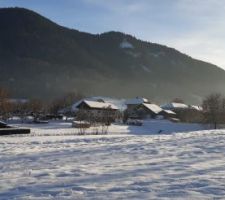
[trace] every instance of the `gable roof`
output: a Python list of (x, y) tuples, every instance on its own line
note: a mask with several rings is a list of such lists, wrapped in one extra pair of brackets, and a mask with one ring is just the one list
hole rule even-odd
[(188, 105), (181, 103), (177, 103), (173, 102), (171, 103), (165, 104), (161, 106), (161, 108), (169, 110), (172, 109), (187, 109), (188, 107)]
[(143, 105), (148, 109), (155, 113), (156, 114), (160, 113), (163, 109), (158, 106), (159, 105), (153, 104), (148, 104), (144, 103), (141, 105)]
[(103, 109), (109, 108), (110, 109), (116, 110), (120, 109), (116, 106), (110, 103), (101, 102), (88, 100), (82, 100), (78, 102), (72, 106), (74, 108), (72, 109), (77, 108), (78, 108), (81, 103), (84, 103), (90, 107), (90, 108)]
[(176, 115), (176, 113), (170, 110), (162, 110), (168, 114)]

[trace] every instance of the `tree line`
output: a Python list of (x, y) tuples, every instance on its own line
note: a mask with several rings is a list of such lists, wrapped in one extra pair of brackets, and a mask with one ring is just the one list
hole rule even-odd
[(0, 87), (0, 119), (2, 120), (6, 120), (12, 116), (19, 116), (23, 120), (26, 116), (30, 115), (36, 118), (47, 115), (47, 114), (58, 115), (58, 111), (59, 111), (66, 108), (70, 106), (75, 102), (83, 98), (85, 96), (78, 92), (71, 92), (67, 93), (63, 96), (56, 99), (54, 99), (50, 101), (45, 101), (40, 99), (20, 100), (13, 100), (10, 95), (10, 93), (7, 89)]
[[(6, 120), (10, 117), (15, 115), (21, 117), (22, 121), (26, 116), (31, 115), (35, 118), (38, 118), (47, 114), (58, 115), (58, 113), (61, 109), (65, 109), (71, 106), (75, 102), (80, 100), (86, 96), (78, 92), (72, 92), (68, 93), (63, 96), (53, 100), (49, 101), (44, 101), (40, 99), (32, 99), (28, 101), (24, 102), (16, 101), (10, 101), (10, 93), (7, 89), (0, 87), (0, 116), (1, 120)], [(184, 122), (194, 122), (201, 123), (210, 124), (216, 129), (219, 124), (225, 124), (225, 97), (218, 93), (214, 93), (209, 95), (204, 98), (202, 102), (202, 106), (203, 110), (200, 112), (193, 110), (186, 110), (188, 111), (182, 110), (177, 112), (177, 116)], [(183, 99), (177, 98), (173, 100), (173, 102), (183, 103)], [(78, 112), (78, 116), (81, 117), (81, 116)]]

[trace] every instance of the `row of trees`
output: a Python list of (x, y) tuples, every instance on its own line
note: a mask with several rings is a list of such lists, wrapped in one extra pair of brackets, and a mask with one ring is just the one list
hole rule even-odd
[(224, 97), (220, 94), (212, 94), (208, 96), (203, 100), (203, 105), (202, 103), (203, 109), (204, 123), (208, 123), (213, 124), (214, 128), (216, 129), (218, 126), (218, 124), (225, 124), (225, 97)]
[[(176, 112), (179, 119), (184, 122), (193, 122), (198, 123), (211, 124), (215, 129), (217, 128), (219, 124), (225, 124), (225, 97), (220, 94), (216, 93), (207, 96), (203, 99), (202, 106), (203, 111), (198, 111), (194, 109), (187, 109), (181, 110)], [(176, 98), (172, 101), (175, 102), (179, 103), (183, 103), (185, 102), (181, 99)]]
[(21, 117), (22, 121), (27, 115), (33, 115), (35, 119), (36, 118), (40, 118), (39, 117), (44, 115), (49, 114), (57, 115), (59, 110), (67, 107), (72, 105), (74, 102), (79, 100), (83, 98), (84, 97), (82, 94), (74, 92), (68, 93), (64, 95), (64, 96), (57, 99), (55, 99), (51, 101), (46, 101), (39, 99), (33, 99), (26, 101), (14, 101), (10, 98), (10, 94), (9, 91), (3, 88), (0, 88), (0, 118), (4, 120), (8, 119), (11, 116), (15, 115)]
[(4, 119), (7, 118), (11, 109), (11, 105), (9, 101), (6, 100), (9, 98), (9, 94), (7, 90), (2, 88), (0, 88), (0, 115), (3, 116)]
[(81, 126), (79, 128), (79, 132), (81, 135), (85, 134), (86, 128), (88, 128), (89, 127), (84, 124), (82, 125), (83, 122), (87, 122), (92, 128), (93, 126), (93, 134), (97, 134), (95, 135), (102, 134), (107, 134), (108, 132), (108, 128), (111, 123), (115, 121), (115, 118), (119, 118), (119, 112), (117, 117), (117, 113), (112, 113), (111, 107), (109, 107), (105, 108), (105, 109), (97, 111), (91, 111), (83, 109), (79, 109), (79, 110), (76, 114), (76, 120), (81, 123)]

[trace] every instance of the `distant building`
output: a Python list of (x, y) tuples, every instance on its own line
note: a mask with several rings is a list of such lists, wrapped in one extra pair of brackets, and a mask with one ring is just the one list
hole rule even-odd
[[(106, 103), (101, 101), (102, 102), (98, 101), (82, 100), (81, 101), (77, 103), (75, 107), (78, 109), (93, 110), (97, 110), (95, 111), (110, 109), (108, 110), (117, 111), (118, 109), (118, 107), (110, 103)], [(74, 107), (75, 106), (71, 107), (74, 108)]]
[(158, 105), (151, 103), (148, 99), (139, 97), (135, 97), (137, 98), (127, 100), (126, 102), (127, 108), (126, 113), (128, 116), (128, 118), (137, 118), (141, 119), (148, 118), (154, 118), (160, 114), (161, 112), (162, 114), (163, 109), (158, 106)]
[(167, 110), (175, 111), (175, 112), (180, 110), (184, 110), (189, 108), (189, 106), (183, 103), (177, 103), (173, 102), (171, 103), (165, 104), (161, 106), (162, 109)]
[(135, 110), (134, 111), (137, 116), (138, 114), (138, 117), (143, 119), (144, 118), (154, 118), (162, 111), (162, 107), (161, 109), (158, 105), (155, 104), (143, 103), (139, 105), (135, 108)]
[(164, 119), (171, 119), (176, 117), (176, 113), (170, 110), (163, 110), (158, 114), (164, 117)]
[(130, 99), (128, 99), (125, 103), (127, 107), (127, 109), (131, 111), (137, 107), (137, 106), (142, 104), (144, 103), (148, 104), (146, 103), (150, 103), (148, 99), (147, 98), (137, 97), (136, 98)]
[(85, 113), (84, 117), (89, 118), (101, 120), (100, 118), (104, 117), (103, 116), (103, 115), (107, 115), (111, 120), (111, 121), (115, 121), (116, 117), (117, 119), (119, 109), (118, 107), (111, 103), (107, 103), (102, 100), (95, 100), (97, 101), (92, 100), (88, 100), (82, 99), (84, 100), (81, 100), (72, 106), (72, 111), (76, 113), (79, 113), (79, 111), (83, 111)]

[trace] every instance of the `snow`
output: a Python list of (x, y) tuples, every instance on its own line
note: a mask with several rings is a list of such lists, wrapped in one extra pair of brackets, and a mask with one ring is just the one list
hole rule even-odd
[[(108, 134), (127, 134), (150, 135), (159, 133), (165, 134), (169, 134), (177, 132), (181, 132), (194, 131), (204, 130), (209, 128), (208, 126), (204, 126), (200, 124), (179, 123), (175, 123), (167, 120), (158, 120), (151, 119), (143, 121), (143, 126), (131, 126), (119, 123), (115, 123), (108, 127)], [(26, 128), (31, 128), (31, 136), (57, 136), (78, 135), (80, 130), (72, 127), (72, 121), (51, 121), (47, 124), (34, 124), (30, 123), (26, 124), (13, 122), (9, 123), (11, 125)], [(101, 127), (93, 127), (86, 129), (86, 134), (91, 135), (95, 134), (97, 129), (98, 129), (100, 133)]]
[(117, 110), (119, 108), (114, 105), (110, 103), (101, 102), (93, 101), (89, 101), (85, 100), (84, 102), (88, 105), (93, 108), (106, 108), (111, 107), (109, 108)]
[[(223, 199), (225, 195), (225, 130), (209, 131), (202, 131), (182, 133), (166, 134), (152, 134), (144, 135), (136, 132), (137, 126), (127, 134), (86, 136), (64, 135), (44, 135), (16, 136), (1, 137), (0, 144), (0, 171), (1, 175), (0, 184), (0, 199), (63, 199), (157, 199)], [(68, 123), (56, 123), (54, 124), (36, 126), (36, 130), (45, 132), (52, 129), (56, 131), (68, 129)], [(144, 129), (153, 125), (153, 123), (160, 123), (162, 127), (167, 127), (172, 125), (165, 121), (146, 121), (144, 127), (139, 127), (139, 129)], [(174, 123), (172, 128), (183, 126), (188, 127), (188, 125)], [(130, 127), (120, 125), (120, 130), (124, 129)]]
[(165, 110), (163, 111), (169, 114), (176, 115), (176, 113), (170, 110)]
[(120, 43), (120, 48), (125, 49), (134, 49), (134, 46), (129, 42), (125, 39)]
[(92, 100), (82, 100), (78, 102), (72, 106), (72, 110), (76, 110), (74, 109), (77, 108), (82, 102), (86, 103), (89, 107), (94, 108), (109, 108), (117, 110), (119, 109), (117, 106), (111, 103), (101, 102), (96, 101)]
[(119, 108), (121, 110), (125, 110), (126, 108), (125, 101), (126, 101), (125, 99), (121, 99), (109, 97), (101, 96), (97, 96), (89, 98), (92, 100), (102, 99), (104, 102), (112, 104)]
[(143, 103), (144, 106), (156, 114), (159, 114), (163, 109), (158, 106), (159, 105), (153, 104), (149, 104)]
[(198, 111), (202, 111), (204, 109), (200, 106), (196, 105), (192, 105), (189, 107)]
[(169, 103), (161, 106), (161, 108), (169, 110), (174, 109), (184, 109), (188, 108), (188, 105), (182, 103), (178, 103), (172, 102), (174, 103)]

